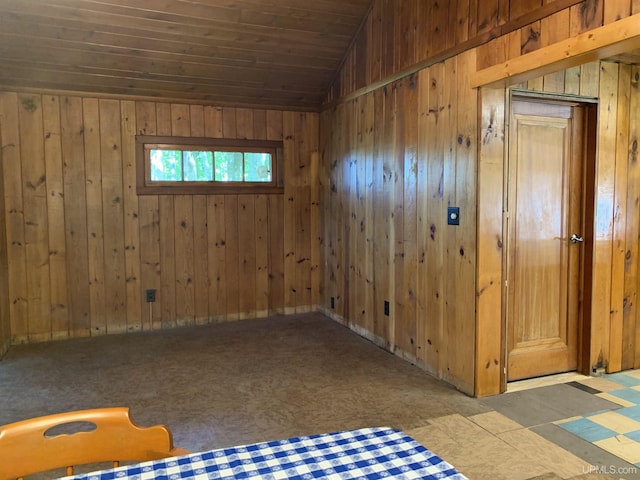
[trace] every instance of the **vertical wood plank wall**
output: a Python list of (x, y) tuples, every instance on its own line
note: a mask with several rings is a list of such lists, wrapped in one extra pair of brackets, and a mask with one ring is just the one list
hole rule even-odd
[(601, 61), (593, 74), (598, 78), (597, 91), (600, 101), (598, 108), (598, 134), (597, 157), (594, 239), (594, 284), (592, 290), (593, 304), (591, 310), (592, 321), (591, 362), (592, 367), (603, 367), (612, 372), (640, 367), (640, 327), (636, 303), (638, 292), (638, 242), (640, 227), (640, 177), (638, 173), (637, 156), (639, 132), (637, 109), (640, 104), (640, 68), (636, 66)]
[[(9, 342), (16, 343), (183, 326), (314, 310), (317, 302), (318, 249), (312, 247), (313, 226), (319, 215), (317, 199), (318, 181), (312, 160), (318, 149), (318, 113), (314, 113), (162, 103), (156, 102), (0, 92), (0, 132), (2, 144), (1, 230), (5, 230), (0, 245), (5, 253), (0, 286), (7, 294), (0, 306), (0, 354)], [(284, 142), (285, 192), (278, 195), (217, 195), (137, 196), (135, 186), (135, 134), (193, 136), (279, 140)], [(146, 289), (156, 289), (156, 303), (145, 303)]]
[(328, 93), (327, 100), (336, 101), (357, 91), (400, 76), (417, 65), (436, 63), (459, 53), (479, 47), (479, 67), (488, 66), (495, 55), (501, 53), (495, 49), (502, 46), (500, 37), (509, 35), (517, 39), (517, 49), (508, 53), (510, 59), (575, 34), (630, 15), (638, 7), (633, 0), (453, 0), (446, 2), (431, 0), (403, 0), (401, 9), (394, 0), (376, 0), (362, 29), (345, 58), (343, 66)]
[[(445, 13), (436, 2), (409, 0), (398, 10), (392, 0), (377, 0), (327, 97), (327, 105), (321, 116), (321, 151), (322, 157), (324, 266), (319, 301), (323, 311), (401, 356), (411, 359), (465, 392), (481, 395), (499, 393), (502, 363), (500, 337), (501, 322), (502, 208), (505, 90), (472, 91), (466, 80), (475, 71), (638, 12), (640, 5), (630, 0), (529, 2), (487, 0), (450, 2)], [(640, 355), (640, 328), (636, 328), (637, 259), (639, 218), (635, 157), (637, 150), (637, 122), (630, 113), (637, 107), (637, 68), (607, 63), (586, 65), (530, 81), (524, 88), (604, 97), (600, 114), (609, 113), (608, 122), (599, 126), (597, 216), (594, 231), (605, 240), (596, 248), (594, 296), (592, 343), (592, 360), (605, 359), (610, 369), (636, 366)], [(461, 207), (460, 226), (447, 226), (447, 206)], [(384, 300), (391, 302), (390, 316), (384, 314)]]
[[(0, 358), (6, 353), (11, 344), (10, 320), (9, 301), (8, 266), (7, 239), (6, 238), (6, 218), (4, 206), (5, 205), (4, 196), (4, 184), (0, 182), (0, 221)], [(0, 179), (3, 175), (2, 171), (3, 159), (3, 148), (0, 148)], [(0, 132), (0, 147), (4, 145)], [(0, 115), (0, 123), (3, 119)]]
[[(321, 293), (323, 311), (350, 324), (354, 329), (466, 391), (473, 393), (473, 343), (475, 336), (474, 298), (475, 294), (475, 198), (476, 92), (465, 87), (473, 55), (467, 53), (322, 113), (321, 143), (324, 171), (322, 177), (328, 179), (324, 192), (324, 215), (325, 268)], [(460, 206), (460, 226), (447, 225), (447, 206)], [(384, 313), (385, 300), (390, 304), (389, 316)], [(332, 296), (335, 308), (330, 308)]]

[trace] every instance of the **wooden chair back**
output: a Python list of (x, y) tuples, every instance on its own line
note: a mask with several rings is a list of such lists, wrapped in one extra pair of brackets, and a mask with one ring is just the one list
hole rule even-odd
[[(73, 474), (73, 466), (104, 462), (113, 462), (113, 466), (118, 466), (120, 461), (148, 461), (189, 452), (174, 448), (170, 430), (164, 426), (140, 427), (134, 424), (129, 415), (129, 409), (125, 407), (110, 408), (75, 411), (28, 419), (0, 427), (0, 480), (13, 479), (62, 467), (67, 469), (67, 475)], [(85, 426), (82, 432), (56, 434), (56, 430), (62, 430), (66, 428)]]

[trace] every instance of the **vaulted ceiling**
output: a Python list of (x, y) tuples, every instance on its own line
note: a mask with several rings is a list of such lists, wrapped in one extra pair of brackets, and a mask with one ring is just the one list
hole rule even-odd
[(0, 88), (16, 89), (61, 90), (73, 92), (89, 92), (228, 104), (317, 110), (349, 46), (369, 10), (371, 0), (0, 0)]

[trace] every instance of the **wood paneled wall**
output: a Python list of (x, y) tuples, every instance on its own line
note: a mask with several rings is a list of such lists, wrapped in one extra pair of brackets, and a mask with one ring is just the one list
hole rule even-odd
[[(0, 358), (4, 355), (10, 346), (11, 342), (9, 307), (8, 261), (6, 231), (6, 216), (4, 213), (4, 187), (3, 182), (0, 182), (0, 213), (0, 244)], [(0, 148), (0, 178), (2, 178), (3, 152), (4, 148)], [(0, 130), (0, 147), (4, 145)]]
[[(473, 54), (467, 53), (322, 113), (321, 142), (325, 184), (323, 200), (324, 212), (323, 230), (325, 262), (321, 303), (328, 314), (347, 322), (356, 330), (472, 394), (474, 374), (473, 344), (475, 337), (474, 295), (475, 257), (475, 232), (476, 92), (466, 87), (473, 64)], [(447, 225), (448, 206), (460, 206), (460, 226)], [(390, 304), (389, 316), (384, 311), (385, 300)], [(335, 308), (330, 308), (332, 296)]]
[[(322, 310), (394, 352), (422, 365), (427, 370), (468, 393), (483, 395), (498, 393), (504, 360), (501, 345), (502, 204), (505, 110), (505, 90), (490, 90), (481, 95), (469, 88), (468, 76), (479, 67), (492, 65), (637, 12), (640, 5), (632, 0), (531, 2), (487, 0), (451, 2), (447, 13), (433, 2), (406, 1), (399, 10), (391, 0), (377, 0), (327, 98), (327, 107), (321, 116), (321, 140), (323, 191), (324, 270), (320, 289)], [(521, 88), (581, 94), (601, 98), (594, 235), (603, 235), (603, 241), (594, 249), (593, 322), (590, 347), (593, 362), (605, 359), (610, 368), (636, 361), (640, 347), (634, 304), (637, 288), (637, 231), (640, 225), (636, 191), (633, 135), (637, 127), (629, 114), (635, 108), (637, 81), (635, 68), (605, 63), (586, 65), (529, 82)], [(460, 206), (460, 226), (447, 226), (447, 206)], [(384, 315), (384, 300), (390, 301), (390, 316)]]
[(639, 130), (638, 108), (640, 104), (640, 67), (602, 62), (600, 68), (599, 96), (600, 100), (598, 138), (598, 156), (595, 235), (595, 282), (593, 293), (594, 303), (591, 316), (605, 321), (592, 323), (592, 365), (604, 361), (604, 367), (613, 372), (640, 366), (640, 327), (636, 305), (639, 285), (637, 276), (639, 264), (638, 251), (638, 240), (640, 228), (640, 179), (637, 162)]
[[(338, 101), (342, 98), (390, 82), (468, 50), (478, 47), (478, 68), (484, 68), (583, 32), (640, 12), (640, 6), (636, 0), (455, 0), (447, 2), (432, 0), (405, 0), (399, 5), (393, 0), (376, 0), (373, 5), (372, 11), (345, 58), (343, 67), (337, 76), (327, 96), (327, 102)], [(509, 51), (504, 51), (503, 37), (510, 37)]]
[[(8, 289), (11, 339), (15, 343), (190, 325), (312, 310), (317, 303), (319, 254), (317, 184), (318, 114), (312, 113), (147, 102), (89, 97), (7, 93), (0, 93), (0, 126), (4, 191), (2, 217), (6, 222)], [(284, 144), (285, 192), (279, 195), (192, 195), (140, 196), (136, 195), (134, 138), (136, 134), (282, 140)], [(146, 289), (156, 289), (156, 303), (145, 303)], [(6, 332), (6, 321), (2, 321), (0, 332)]]
[(623, 370), (629, 368), (640, 368), (640, 310), (637, 304), (640, 297), (640, 168), (639, 160), (640, 122), (640, 68), (637, 64), (632, 67), (622, 65), (618, 67), (618, 119), (618, 140), (616, 144), (616, 169), (621, 169), (616, 173), (615, 214), (614, 219), (612, 269), (612, 296), (613, 326), (614, 334), (611, 341), (610, 368), (619, 366)]
[[(640, 13), (640, 4), (634, 0), (584, 0), (569, 8), (561, 9), (550, 15), (543, 16), (538, 20), (527, 24), (509, 34), (509, 41), (505, 44), (505, 38), (496, 38), (486, 43), (478, 48), (478, 69), (482, 69), (532, 51), (577, 35), (584, 32), (616, 21), (634, 14)], [(556, 0), (549, 5), (561, 3)]]

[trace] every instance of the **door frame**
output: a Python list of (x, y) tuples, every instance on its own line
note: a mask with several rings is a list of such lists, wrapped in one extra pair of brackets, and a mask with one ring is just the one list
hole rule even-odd
[[(577, 373), (590, 374), (591, 316), (591, 307), (593, 272), (593, 249), (594, 243), (596, 147), (597, 127), (597, 99), (590, 97), (508, 88), (506, 92), (505, 126), (504, 135), (503, 190), (502, 205), (506, 207), (510, 183), (510, 162), (511, 146), (510, 137), (513, 102), (518, 100), (536, 103), (552, 103), (571, 106), (577, 106), (584, 109), (584, 121), (582, 126), (584, 143), (583, 148), (585, 162), (582, 174), (582, 218), (584, 243), (582, 244), (580, 265), (581, 275), (579, 310), (578, 315), (578, 336)], [(509, 235), (509, 219), (503, 207), (502, 223), (503, 240), (502, 259), (502, 281), (501, 302), (501, 362), (500, 393), (506, 391), (508, 372), (508, 289), (507, 284), (509, 268), (509, 257), (511, 250), (511, 239)]]
[[(540, 96), (549, 99), (577, 101), (584, 104), (587, 110), (586, 115), (589, 132), (598, 130), (599, 99), (595, 97), (549, 94), (515, 89), (483, 87), (478, 92), (479, 111), (478, 128), (477, 196), (476, 200), (477, 232), (475, 355), (474, 396), (481, 397), (498, 394), (506, 391), (506, 360), (504, 296), (504, 233), (503, 229), (505, 166), (507, 155), (509, 117), (511, 109), (510, 100), (512, 91), (525, 96)], [(586, 251), (582, 309), (585, 313), (579, 328), (579, 347), (578, 372), (590, 372), (595, 339), (591, 334), (592, 329), (600, 328), (604, 320), (591, 317), (591, 312), (602, 299), (594, 297), (592, 290), (596, 287), (598, 269), (594, 264), (595, 250), (591, 248)], [(598, 149), (595, 135), (587, 135), (587, 164), (585, 168), (585, 179), (592, 187), (585, 189), (585, 200), (590, 207), (585, 218), (585, 235), (590, 245), (594, 245), (596, 226), (596, 204), (599, 199), (600, 180), (596, 173)]]

